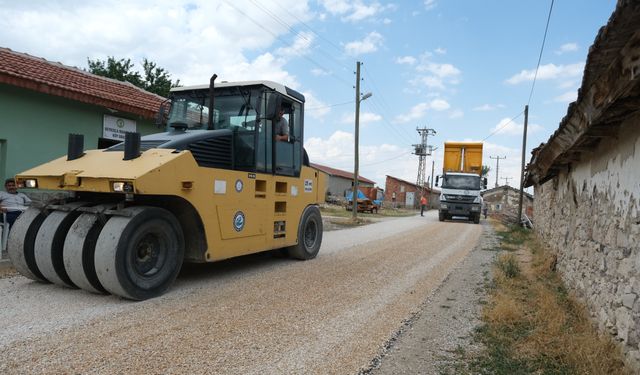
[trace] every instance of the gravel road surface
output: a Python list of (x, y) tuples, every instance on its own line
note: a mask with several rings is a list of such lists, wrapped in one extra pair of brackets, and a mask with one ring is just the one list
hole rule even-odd
[(482, 226), (463, 223), (437, 222), (437, 211), (429, 211), (426, 217), (418, 216), (394, 219), (351, 229), (326, 232), (320, 253), (315, 260), (303, 262), (274, 257), (267, 253), (217, 263), (186, 266), (173, 288), (165, 296), (142, 302), (131, 302), (111, 296), (103, 296), (32, 282), (18, 275), (0, 280), (0, 373), (211, 373), (244, 374), (285, 373), (350, 374), (368, 368), (372, 360), (385, 351), (384, 346), (397, 332), (406, 320), (420, 311), (424, 302), (474, 248), (481, 238)]

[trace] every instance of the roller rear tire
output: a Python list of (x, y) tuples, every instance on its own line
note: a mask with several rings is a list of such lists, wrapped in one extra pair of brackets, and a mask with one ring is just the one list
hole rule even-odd
[(293, 258), (301, 260), (307, 260), (315, 258), (319, 251), (322, 242), (323, 226), (322, 220), (319, 208), (316, 206), (308, 206), (304, 211), (302, 215), (298, 230), (298, 244), (287, 248), (289, 255)]

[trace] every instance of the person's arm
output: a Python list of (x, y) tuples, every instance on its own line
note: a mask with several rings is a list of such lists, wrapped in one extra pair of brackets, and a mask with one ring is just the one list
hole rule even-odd
[(22, 193), (20, 193), (24, 201), (24, 205), (26, 206), (30, 206), (32, 202), (32, 201), (26, 194)]

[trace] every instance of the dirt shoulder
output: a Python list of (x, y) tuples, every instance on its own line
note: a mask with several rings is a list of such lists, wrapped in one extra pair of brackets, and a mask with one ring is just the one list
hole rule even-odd
[[(498, 245), (498, 241), (491, 225), (483, 220), (483, 234), (480, 242), (463, 262), (456, 267), (438, 289), (433, 292), (423, 304), (421, 311), (408, 320), (388, 343), (386, 353), (372, 361), (371, 368), (363, 373), (379, 375), (408, 373), (415, 374), (433, 374), (441, 372), (454, 362), (456, 352), (461, 348), (468, 352), (474, 350), (471, 338), (474, 328), (480, 324), (479, 316), (484, 303), (485, 293), (484, 286), (490, 276), (490, 269), (496, 255), (495, 249)], [(473, 225), (465, 223), (450, 223), (450, 225)]]

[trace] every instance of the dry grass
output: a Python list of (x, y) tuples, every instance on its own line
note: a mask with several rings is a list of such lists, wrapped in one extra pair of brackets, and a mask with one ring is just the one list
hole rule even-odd
[[(501, 247), (509, 251), (527, 252), (530, 257), (514, 256), (513, 252), (503, 254), (497, 259), (488, 303), (483, 312), (483, 325), (477, 332), (476, 339), (484, 344), (484, 349), (478, 354), (467, 358), (468, 364), (465, 372), (499, 374), (627, 374), (631, 372), (624, 364), (620, 350), (609, 337), (599, 334), (589, 319), (585, 308), (568, 293), (555, 269), (556, 258), (537, 242), (532, 234), (517, 228), (497, 228), (502, 241)], [(528, 268), (527, 272), (513, 272), (514, 262), (517, 269)], [(523, 264), (523, 258), (531, 259), (530, 265)]]

